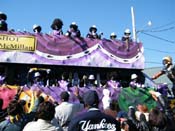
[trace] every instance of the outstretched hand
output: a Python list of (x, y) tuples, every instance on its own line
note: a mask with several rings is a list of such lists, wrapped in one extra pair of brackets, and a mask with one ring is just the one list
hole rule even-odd
[(151, 90), (149, 92), (152, 96), (155, 101), (159, 100), (158, 99), (158, 96), (162, 95), (158, 92)]

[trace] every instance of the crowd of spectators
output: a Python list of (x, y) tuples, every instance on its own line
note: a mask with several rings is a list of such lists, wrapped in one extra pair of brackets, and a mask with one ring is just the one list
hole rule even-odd
[[(3, 101), (1, 98), (0, 103), (0, 131), (8, 131), (12, 130), (17, 131), (28, 131), (32, 130), (37, 131), (41, 130), (62, 131), (84, 131), (95, 130), (134, 131), (174, 131), (175, 129), (174, 124), (175, 120), (174, 115), (174, 109), (169, 107), (168, 99), (164, 95), (157, 91), (151, 90), (149, 92), (153, 99), (157, 102), (157, 106), (149, 110), (145, 104), (141, 103), (137, 105), (131, 105), (128, 107), (128, 111), (124, 111), (119, 108), (118, 101), (110, 96), (110, 90), (106, 87), (110, 86), (113, 88), (121, 88), (121, 85), (116, 81), (117, 75), (116, 73), (111, 73), (110, 78), (111, 78), (103, 88), (103, 97), (101, 100), (94, 87), (94, 76), (92, 75), (83, 79), (89, 79), (92, 81), (86, 85), (88, 89), (86, 93), (80, 95), (78, 86), (74, 92), (69, 92), (68, 88), (62, 91), (60, 94), (61, 101), (57, 101), (52, 98), (52, 96), (43, 95), (41, 90), (34, 90), (30, 89), (32, 92), (32, 96), (29, 103), (24, 99), (19, 99), (22, 91), (23, 93), (23, 88), (18, 88), (17, 93), (6, 109), (2, 109)], [(139, 88), (145, 88), (139, 83), (137, 74), (131, 74), (131, 82), (130, 88), (134, 89)], [(66, 84), (67, 77), (63, 74), (59, 83), (60, 88), (64, 88), (68, 86), (68, 80)], [(70, 93), (74, 93), (79, 101), (77, 102), (70, 102)], [(37, 71), (34, 75), (36, 77), (40, 76)], [(101, 101), (103, 106), (102, 108), (98, 107)], [(26, 103), (28, 108), (26, 111)], [(40, 82), (37, 79), (36, 82)], [(93, 88), (88, 88), (91, 86)]]
[[(100, 98), (95, 90), (88, 90), (85, 94), (81, 95), (79, 93), (79, 89), (77, 88), (74, 93), (79, 100), (80, 101), (76, 103), (72, 103), (69, 101), (70, 93), (69, 91), (62, 91), (60, 95), (61, 102), (59, 103), (53, 99), (47, 97), (47, 99), (43, 97), (41, 91), (32, 91), (32, 96), (30, 104), (28, 104), (29, 109), (28, 111), (24, 109), (27, 102), (24, 100), (19, 99), (20, 95), (23, 90), (22, 88), (19, 88), (13, 100), (11, 101), (6, 109), (2, 109), (1, 105), (0, 113), (1, 122), (0, 123), (0, 131), (32, 131), (42, 131), (46, 130), (51, 131), (85, 131), (96, 130), (129, 131), (174, 131), (175, 129), (174, 123), (175, 119), (173, 113), (173, 109), (171, 109), (166, 101), (166, 98), (160, 93), (152, 90), (149, 92), (157, 102), (158, 106), (153, 108), (149, 111), (145, 104), (140, 104), (136, 106), (132, 105), (128, 107), (128, 111), (123, 111), (120, 109), (116, 100), (108, 99), (103, 103), (105, 108), (101, 109), (99, 108)], [(1, 104), (4, 102), (0, 99)], [(105, 89), (104, 92), (109, 93)]]

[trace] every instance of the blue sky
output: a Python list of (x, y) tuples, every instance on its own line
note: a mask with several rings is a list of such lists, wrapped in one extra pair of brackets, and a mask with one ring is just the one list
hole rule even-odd
[[(1, 0), (0, 5), (0, 11), (5, 13), (9, 16), (7, 21), (9, 28), (24, 30), (32, 32), (32, 28), (33, 24), (38, 24), (42, 26), (42, 33), (49, 33), (51, 30), (50, 26), (54, 18), (60, 18), (64, 21), (63, 31), (66, 32), (71, 22), (75, 21), (79, 26), (82, 35), (86, 36), (87, 33), (90, 26), (95, 24), (98, 28), (98, 32), (103, 32), (105, 38), (108, 38), (111, 32), (115, 32), (120, 40), (121, 36), (122, 38), (123, 33), (126, 28), (132, 28), (131, 19), (131, 6), (134, 6), (136, 25), (136, 30), (155, 30), (159, 32), (144, 32), (153, 35), (166, 40), (161, 40), (142, 33), (138, 33), (138, 38), (143, 44), (145, 48), (145, 68), (151, 67), (162, 66), (161, 61), (164, 56), (169, 55), (175, 60), (175, 0)], [(145, 26), (150, 19), (152, 22), (152, 27)]]

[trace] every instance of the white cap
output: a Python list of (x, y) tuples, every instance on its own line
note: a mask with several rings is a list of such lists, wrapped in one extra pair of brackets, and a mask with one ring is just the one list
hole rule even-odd
[(34, 75), (34, 77), (36, 77), (40, 76), (40, 73), (38, 72), (37, 71)]
[(71, 25), (77, 25), (76, 22), (72, 22)]
[(92, 25), (91, 27), (93, 28), (97, 28), (96, 25)]
[(124, 33), (128, 34), (132, 33), (129, 31), (131, 30), (127, 28), (127, 30), (126, 28)]
[(138, 76), (136, 74), (132, 74), (131, 77), (132, 80), (137, 78)]
[(95, 79), (94, 75), (89, 75), (88, 79), (90, 80), (94, 80)]
[(33, 27), (34, 30), (36, 28), (40, 26), (36, 24), (34, 24)]
[(0, 14), (4, 14), (6, 13), (0, 12)]
[(112, 32), (110, 36), (116, 36), (115, 32)]

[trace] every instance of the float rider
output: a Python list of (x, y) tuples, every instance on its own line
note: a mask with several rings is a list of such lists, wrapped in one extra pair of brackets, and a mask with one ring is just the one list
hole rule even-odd
[(162, 67), (164, 68), (152, 77), (153, 80), (158, 78), (159, 77), (164, 74), (166, 74), (169, 79), (172, 83), (173, 84), (172, 89), (172, 91), (175, 98), (175, 65), (173, 65), (172, 61), (172, 57), (168, 56), (167, 56), (163, 58), (162, 63), (164, 67)]

